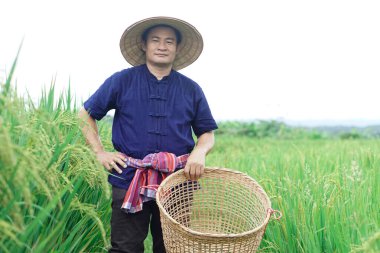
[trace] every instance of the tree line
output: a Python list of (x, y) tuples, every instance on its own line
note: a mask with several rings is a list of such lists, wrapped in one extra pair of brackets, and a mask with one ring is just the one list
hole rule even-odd
[(291, 139), (371, 139), (380, 138), (380, 126), (357, 127), (343, 126), (325, 126), (313, 127), (291, 126), (279, 121), (271, 120), (267, 121), (263, 120), (244, 122), (240, 121), (224, 121), (218, 122), (219, 129), (214, 132), (218, 135), (236, 135), (245, 136), (253, 138), (268, 138)]

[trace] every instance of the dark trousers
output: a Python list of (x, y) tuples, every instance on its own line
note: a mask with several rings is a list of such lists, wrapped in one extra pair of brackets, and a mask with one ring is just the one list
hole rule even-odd
[(150, 228), (153, 240), (153, 253), (166, 253), (163, 240), (160, 218), (159, 209), (155, 201), (150, 201), (143, 204), (143, 210), (133, 214), (129, 214), (125, 213), (120, 209), (126, 193), (126, 190), (114, 187), (112, 189), (112, 205), (111, 228), (111, 248), (108, 253), (120, 252), (127, 253), (144, 253), (144, 241), (148, 234), (149, 226)]

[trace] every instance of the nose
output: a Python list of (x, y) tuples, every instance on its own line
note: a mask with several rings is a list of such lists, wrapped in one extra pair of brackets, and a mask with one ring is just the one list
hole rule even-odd
[(158, 47), (158, 49), (163, 51), (166, 50), (167, 50), (166, 44), (165, 41), (160, 41)]

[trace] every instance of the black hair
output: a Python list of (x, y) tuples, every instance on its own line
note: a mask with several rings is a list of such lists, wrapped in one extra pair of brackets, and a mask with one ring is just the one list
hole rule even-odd
[(143, 42), (146, 43), (149, 32), (155, 28), (159, 27), (163, 27), (170, 28), (174, 31), (176, 37), (177, 45), (181, 43), (182, 39), (182, 35), (179, 31), (179, 30), (169, 25), (163, 24), (157, 24), (159, 25), (155, 25), (148, 28), (143, 32), (141, 37)]

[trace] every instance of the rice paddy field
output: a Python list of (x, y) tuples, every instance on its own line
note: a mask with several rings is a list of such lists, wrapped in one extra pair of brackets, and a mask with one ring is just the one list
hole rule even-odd
[[(97, 162), (80, 133), (76, 104), (69, 90), (57, 96), (53, 86), (42, 93), (39, 102), (32, 102), (27, 98), (20, 98), (11, 84), (12, 70), (6, 82), (0, 85), (0, 252), (8, 253), (27, 252), (106, 252), (109, 245), (110, 221), (110, 187), (107, 182), (107, 173)], [(260, 183), (271, 199), (273, 208), (281, 211), (283, 215), (280, 220), (271, 219), (260, 247), (260, 252), (380, 252), (380, 140), (372, 139), (345, 140), (327, 139), (322, 140), (259, 138), (221, 134), (216, 136), (216, 146), (207, 158), (207, 165), (235, 169), (248, 174)], [(112, 150), (110, 139), (110, 123), (103, 122), (99, 126), (103, 142), (107, 150)], [(150, 237), (146, 241), (146, 252), (151, 252)]]

